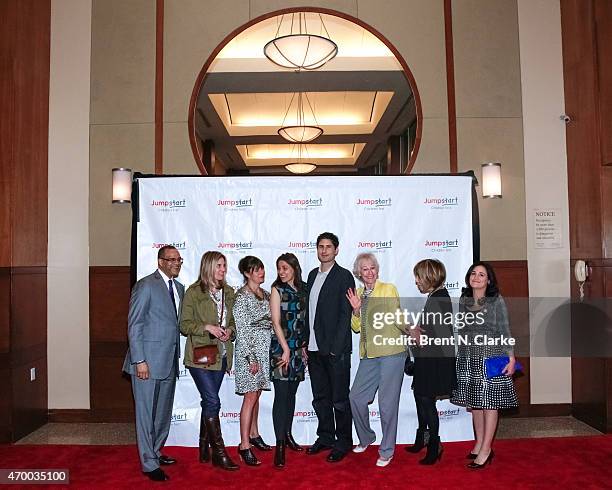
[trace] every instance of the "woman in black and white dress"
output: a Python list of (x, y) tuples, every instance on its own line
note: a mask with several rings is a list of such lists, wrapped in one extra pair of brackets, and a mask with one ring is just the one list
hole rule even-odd
[[(498, 289), (495, 273), (489, 263), (477, 262), (470, 267), (465, 278), (466, 286), (463, 290), (460, 302), (460, 312), (471, 312), (478, 317), (457, 332), (466, 342), (460, 342), (457, 357), (457, 373), (458, 385), (451, 398), (451, 402), (471, 409), (474, 431), (476, 440), (474, 447), (467, 457), (473, 460), (467, 467), (474, 468), (482, 468), (493, 460), (492, 444), (497, 427), (499, 409), (518, 407), (518, 402), (512, 379), (515, 369), (515, 358), (511, 347), (481, 345), (482, 336), (486, 335), (492, 339), (510, 338), (509, 320), (506, 305)], [(489, 358), (507, 356), (508, 360), (500, 376), (487, 378), (485, 370), (485, 360)]]
[(252, 445), (261, 450), (272, 450), (261, 438), (258, 428), (259, 399), (262, 390), (270, 390), (270, 347), (273, 328), (270, 309), (270, 294), (260, 287), (266, 279), (264, 265), (258, 257), (246, 256), (239, 261), (239, 269), (245, 280), (245, 284), (236, 294), (233, 312), (236, 328), (235, 367), (235, 392), (244, 396), (240, 416), (240, 424), (241, 442), (239, 448), (240, 457), (249, 466), (260, 465), (259, 461), (250, 449)]

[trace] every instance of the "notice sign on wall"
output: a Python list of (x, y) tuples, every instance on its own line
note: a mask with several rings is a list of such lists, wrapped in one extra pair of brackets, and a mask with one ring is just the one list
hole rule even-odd
[(553, 209), (534, 209), (534, 243), (536, 249), (553, 249), (562, 248), (561, 219), (561, 213), (560, 209), (555, 208)]

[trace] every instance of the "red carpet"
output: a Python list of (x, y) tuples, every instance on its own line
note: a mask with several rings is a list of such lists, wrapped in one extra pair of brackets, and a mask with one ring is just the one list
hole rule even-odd
[[(135, 446), (82, 446), (60, 445), (22, 446), (0, 446), (1, 468), (70, 468), (70, 488), (142, 488), (147, 486), (208, 489), (227, 488), (274, 488), (278, 489), (323, 488), (398, 488), (402, 487), (475, 488), (490, 485), (500, 488), (610, 488), (612, 484), (612, 436), (502, 440), (496, 442), (494, 462), (484, 470), (467, 470), (464, 457), (471, 448), (471, 443), (446, 443), (441, 463), (426, 468), (418, 464), (419, 456), (408, 454), (399, 446), (392, 464), (385, 468), (374, 467), (378, 449), (373, 446), (363, 454), (349, 454), (341, 463), (333, 464), (325, 462), (323, 454), (313, 456), (288, 452), (287, 466), (280, 471), (272, 466), (272, 453), (257, 453), (264, 463), (257, 468), (243, 467), (233, 474), (196, 462), (196, 448), (168, 448), (165, 452), (179, 459), (177, 464), (166, 468), (171, 480), (165, 483), (152, 483), (140, 473)], [(231, 455), (238, 460), (235, 448), (230, 448)], [(59, 484), (48, 488), (62, 488)], [(39, 485), (31, 488), (45, 488)], [(2, 485), (2, 489), (11, 487)]]

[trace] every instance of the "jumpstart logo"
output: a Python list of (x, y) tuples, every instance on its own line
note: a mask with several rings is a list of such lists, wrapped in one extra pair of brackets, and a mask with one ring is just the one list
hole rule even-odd
[(317, 419), (316, 412), (313, 410), (307, 410), (305, 411), (295, 411), (294, 414), (294, 418), (298, 420), (297, 421), (298, 423), (302, 422), (306, 422)]
[(357, 248), (361, 249), (376, 250), (382, 251), (388, 249), (392, 249), (392, 240), (388, 240), (384, 241), (380, 240), (374, 240), (370, 241), (366, 240), (364, 241), (359, 241), (357, 247)]
[(323, 200), (320, 196), (319, 198), (289, 199), (287, 204), (292, 208), (296, 210), (307, 210), (319, 208), (323, 206)]
[(450, 209), (458, 206), (459, 202), (458, 196), (447, 196), (445, 197), (436, 196), (432, 197), (426, 197), (422, 204), (432, 209)]
[(245, 242), (239, 241), (241, 242), (219, 242), (218, 247), (219, 249), (232, 251), (233, 250), (237, 251), (246, 250), (250, 250), (254, 247), (252, 241)]
[(171, 419), (171, 423), (174, 424), (185, 422), (188, 420), (188, 416), (186, 411), (184, 412), (172, 413)]
[(369, 410), (369, 415), (370, 421), (376, 421), (380, 420), (380, 412), (376, 410)]
[(218, 207), (228, 211), (233, 211), (244, 210), (253, 207), (253, 200), (250, 196), (249, 198), (229, 199), (217, 199), (217, 205)]
[(293, 251), (297, 252), (301, 252), (316, 251), (316, 241), (288, 241), (288, 248)]
[(219, 415), (220, 419), (224, 419), (229, 423), (239, 423), (240, 417), (240, 412), (229, 412), (221, 411)]
[(438, 410), (438, 414), (440, 419), (449, 419), (454, 417), (459, 416), (461, 408), (457, 408), (456, 409), (452, 408), (450, 409), (442, 410)]
[(444, 287), (449, 291), (455, 291), (460, 289), (459, 285), (459, 281), (451, 282), (448, 281), (444, 283)]
[(447, 240), (427, 240), (424, 242), (424, 246), (433, 252), (449, 252), (459, 247), (459, 239), (450, 240), (446, 239)]
[(178, 250), (185, 250), (186, 248), (186, 241), (182, 241), (184, 242), (153, 242), (152, 247), (154, 249), (159, 249), (165, 246), (172, 246)]
[(159, 211), (164, 212), (175, 212), (187, 207), (186, 203), (186, 199), (170, 199), (166, 200), (158, 199), (153, 199), (151, 202), (151, 207)]
[(383, 198), (382, 196), (378, 198), (357, 198), (356, 205), (368, 210), (374, 210), (383, 211), (384, 209), (392, 206), (392, 198), (390, 197)]

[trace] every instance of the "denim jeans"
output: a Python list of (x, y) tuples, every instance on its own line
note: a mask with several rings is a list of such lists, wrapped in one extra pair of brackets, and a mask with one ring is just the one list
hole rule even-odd
[(201, 405), (203, 414), (208, 418), (218, 416), (220, 411), (221, 405), (219, 396), (219, 392), (227, 367), (227, 358), (223, 357), (221, 370), (212, 370), (188, 367), (190, 373), (201, 396)]

